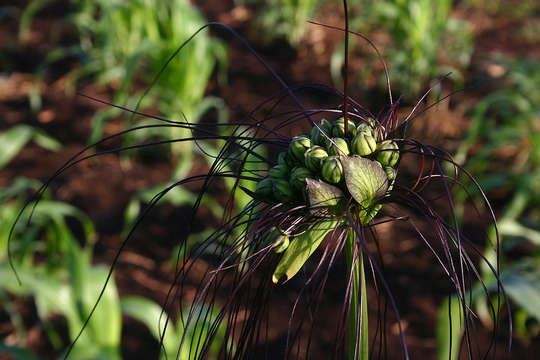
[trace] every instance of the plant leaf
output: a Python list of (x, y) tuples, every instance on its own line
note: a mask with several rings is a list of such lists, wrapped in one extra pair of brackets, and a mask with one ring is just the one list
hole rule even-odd
[(41, 147), (48, 150), (53, 151), (58, 151), (61, 149), (62, 145), (60, 142), (51, 136), (42, 131), (38, 129), (34, 129), (33, 140), (33, 141)]
[(8, 163), (12, 160), (31, 138), (33, 134), (33, 130), (30, 126), (24, 125), (18, 125), (0, 134), (0, 147), (2, 150), (0, 153), (0, 169), (4, 167)]
[(506, 292), (513, 301), (538, 321), (540, 321), (540, 277), (538, 273), (532, 274), (522, 272), (506, 271), (501, 278)]
[(7, 359), (28, 360), (36, 360), (38, 359), (31, 354), (31, 353), (26, 350), (22, 348), (0, 344), (0, 353), (5, 354), (5, 355)]
[(438, 310), (437, 329), (437, 351), (439, 360), (453, 360), (458, 359), (462, 333), (461, 325), (463, 320), (461, 304), (460, 300), (455, 295), (450, 298), (450, 303), (447, 298), (441, 305)]
[[(137, 296), (126, 296), (121, 299), (121, 303), (122, 313), (131, 317), (143, 323), (153, 335), (156, 340), (160, 339), (164, 321), (168, 315), (163, 312), (163, 308), (156, 303), (148, 299)], [(165, 333), (164, 332), (163, 345), (168, 356), (172, 355), (176, 356), (176, 352), (178, 345), (178, 339), (180, 339), (182, 334), (179, 334), (176, 328), (173, 324), (169, 324)], [(163, 321), (160, 323), (160, 318)]]
[(344, 168), (345, 181), (348, 189), (354, 199), (365, 209), (370, 207), (375, 203), (377, 199), (382, 198), (385, 194), (389, 186), (387, 177), (383, 169), (376, 161), (372, 161), (361, 157), (339, 157), (342, 163)]
[(291, 242), (277, 266), (274, 272), (272, 279), (274, 283), (284, 283), (293, 277), (300, 269), (311, 255), (318, 247), (326, 235), (336, 227), (338, 219), (332, 218), (317, 223), (310, 229), (304, 233), (291, 239)]

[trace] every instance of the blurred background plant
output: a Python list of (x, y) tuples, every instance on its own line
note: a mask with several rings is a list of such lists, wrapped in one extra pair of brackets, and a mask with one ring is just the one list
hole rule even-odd
[[(16, 331), (16, 337), (11, 340), (11, 347), (5, 350), (12, 353), (22, 348), (29, 336), (20, 313), (15, 305), (18, 297), (32, 295), (44, 331), (54, 349), (61, 352), (67, 345), (52, 318), (51, 314), (58, 314), (66, 318), (70, 341), (74, 340), (89, 314), (107, 276), (107, 266), (91, 266), (92, 248), (96, 240), (96, 232), (90, 219), (80, 210), (66, 203), (52, 200), (50, 194), (46, 193), (39, 205), (34, 209), (32, 219), (29, 218), (30, 211), (23, 213), (19, 223), (13, 230), (13, 236), (10, 245), (11, 260), (19, 278), (14, 277), (13, 269), (8, 265), (8, 240), (10, 231), (27, 196), (38, 189), (42, 183), (34, 179), (16, 178), (12, 185), (0, 191), (0, 201), (3, 205), (0, 209), (0, 252), (0, 299), (7, 310)], [(112, 285), (105, 290), (100, 311), (88, 322), (88, 331), (81, 336), (74, 349), (74, 354), (81, 359), (119, 359), (121, 317), (116, 288), (113, 279)], [(82, 239), (83, 245), (78, 244)]]
[[(425, 89), (430, 81), (451, 72), (450, 78), (460, 87), (464, 82), (463, 72), (468, 67), (473, 49), (473, 41), (471, 29), (468, 23), (451, 16), (452, 0), (433, 1), (427, 0), (386, 0), (380, 1), (368, 0), (360, 2), (351, 2), (351, 29), (366, 35), (383, 31), (389, 36), (384, 41), (386, 47), (380, 50), (389, 66), (392, 87), (402, 93), (409, 99), (415, 99), (421, 90)], [(342, 83), (343, 51), (343, 43), (333, 54), (331, 62), (331, 70), (334, 81)], [(363, 77), (358, 80), (363, 83), (372, 70), (366, 70)], [(374, 64), (372, 59), (365, 68), (372, 69)], [(384, 80), (379, 83), (384, 88)], [(383, 45), (376, 41), (378, 47)]]
[(235, 0), (235, 4), (240, 4), (251, 5), (257, 7), (257, 25), (263, 29), (263, 40), (270, 41), (280, 38), (284, 38), (293, 46), (297, 46), (304, 34), (309, 20), (314, 16), (318, 7), (325, 0), (271, 0), (267, 1), (255, 0)]
[[(213, 107), (219, 110), (222, 118), (226, 116), (224, 104), (220, 99), (205, 95), (210, 77), (218, 64), (220, 77), (224, 79), (227, 61), (226, 51), (223, 43), (203, 31), (183, 48), (180, 56), (169, 59), (206, 21), (200, 11), (187, 0), (160, 1), (150, 0), (122, 1), (98, 1), (74, 0), (77, 7), (72, 19), (80, 34), (80, 45), (88, 57), (87, 62), (75, 73), (77, 78), (91, 76), (102, 84), (117, 84), (114, 93), (114, 103), (134, 108), (144, 89), (152, 90), (139, 106), (143, 110), (152, 104), (156, 105), (161, 115), (169, 120), (196, 122), (208, 110)], [(174, 139), (191, 135), (185, 129), (168, 128), (139, 133), (138, 138), (127, 138), (127, 144), (138, 143), (149, 138)], [(193, 159), (193, 145), (187, 142), (171, 144), (172, 155), (180, 159), (180, 176), (185, 175), (191, 167)], [(89, 142), (97, 141), (102, 135), (103, 124), (106, 119), (123, 113), (117, 109), (110, 108), (96, 114)], [(128, 121), (126, 127), (134, 125)]]
[(0, 169), (6, 166), (20, 151), (28, 142), (32, 141), (43, 148), (52, 151), (57, 151), (61, 149), (61, 143), (38, 128), (21, 124), (12, 127), (1, 133), (0, 134), (0, 147), (2, 150), (0, 153)]
[[(9, 346), (1, 345), (2, 352), (14, 356), (18, 359), (34, 359), (33, 355), (24, 350), (29, 333), (16, 305), (17, 301), (25, 295), (33, 298), (42, 329), (56, 352), (61, 353), (76, 340), (70, 356), (75, 359), (97, 359), (110, 360), (121, 359), (122, 314), (129, 316), (147, 326), (158, 342), (160, 338), (160, 321), (166, 314), (158, 304), (139, 296), (120, 297), (113, 276), (109, 282), (94, 313), (93, 308), (109, 276), (109, 265), (93, 265), (93, 246), (98, 238), (91, 220), (80, 210), (66, 203), (52, 200), (47, 192), (33, 212), (32, 219), (28, 218), (30, 211), (24, 213), (14, 230), (10, 250), (17, 277), (15, 277), (12, 268), (8, 265), (8, 240), (11, 228), (27, 195), (36, 191), (42, 183), (34, 179), (18, 178), (8, 188), (0, 189), (0, 244), (0, 302), (6, 310), (15, 329), (16, 336), (9, 341)], [(181, 360), (195, 359), (206, 339), (217, 315), (216, 310), (204, 304), (194, 303), (189, 305), (190, 321), (196, 323), (185, 335), (185, 346), (180, 355)], [(187, 318), (178, 317), (176, 324), (170, 325), (163, 340), (164, 350), (160, 358), (176, 358), (178, 342), (183, 336)], [(224, 342), (225, 326), (221, 326), (214, 336), (214, 342), (209, 353), (210, 359), (215, 359)], [(70, 341), (66, 343), (57, 320), (59, 316), (66, 320)], [(93, 313), (83, 333), (79, 333), (91, 313)], [(83, 237), (83, 244), (78, 244)]]
[[(222, 100), (205, 94), (211, 76), (216, 70), (221, 81), (225, 80), (227, 64), (226, 50), (222, 42), (210, 36), (206, 30), (202, 32), (182, 50), (182, 55), (169, 59), (182, 44), (207, 22), (201, 12), (187, 0), (174, 0), (165, 2), (154, 0), (108, 1), (70, 0), (74, 10), (66, 20), (73, 26), (79, 39), (78, 45), (58, 46), (48, 54), (37, 72), (46, 72), (49, 64), (64, 57), (78, 55), (80, 64), (66, 76), (68, 89), (74, 89), (75, 83), (91, 79), (99, 84), (113, 87), (114, 93), (113, 103), (135, 108), (137, 104), (141, 110), (155, 105), (162, 116), (171, 120), (197, 122), (204, 113), (212, 108), (216, 108), (221, 119), (226, 118), (226, 110)], [(104, 124), (109, 119), (123, 115), (127, 118), (125, 127), (134, 126), (130, 116), (115, 108), (108, 108), (95, 113), (89, 142), (93, 143), (102, 137)], [(19, 36), (22, 41), (27, 37), (33, 20), (51, 0), (33, 0), (21, 15)], [(166, 128), (140, 133), (137, 138), (126, 137), (127, 144), (151, 138), (172, 139), (189, 135), (185, 130), (177, 128)], [(187, 143), (176, 143), (171, 146), (173, 155), (182, 159), (179, 171), (185, 175), (193, 161), (193, 146)], [(142, 99), (143, 89), (152, 90)], [(139, 99), (144, 100), (138, 104)]]
[[(160, 324), (160, 319), (163, 319), (163, 311), (161, 307), (153, 301), (140, 297), (126, 297), (121, 300), (122, 313), (132, 317), (145, 325), (151, 332), (155, 339), (159, 341), (163, 335), (163, 351), (161, 352), (160, 359), (167, 359), (176, 358), (180, 360), (193, 360), (198, 359), (201, 354), (203, 349), (207, 342), (212, 341), (212, 344), (204, 356), (210, 359), (217, 359), (222, 346), (225, 344), (225, 334), (226, 328), (222, 323), (216, 331), (215, 326), (215, 322), (219, 315), (219, 311), (211, 306), (203, 304), (195, 304), (187, 305), (187, 310), (180, 312), (175, 324), (169, 324), (164, 334), (161, 332), (163, 320)], [(184, 343), (179, 355), (178, 353), (180, 340), (185, 336)], [(233, 342), (229, 342), (226, 346), (234, 346)], [(187, 326), (188, 323), (196, 325)]]
[[(467, 170), (473, 174), (487, 194), (502, 210), (498, 218), (498, 232), (501, 242), (500, 265), (502, 282), (513, 306), (514, 330), (524, 339), (529, 339), (540, 334), (540, 116), (540, 62), (526, 59), (511, 59), (499, 56), (494, 63), (505, 73), (493, 80), (492, 91), (478, 102), (473, 110), (470, 128), (460, 143), (455, 158), (458, 163), (464, 164)], [(491, 316), (485, 296), (478, 287), (477, 295), (473, 300), (478, 314), (486, 325), (493, 326), (495, 320)], [(492, 292), (498, 285), (490, 269), (484, 266), (482, 270), (482, 278)], [(467, 196), (465, 191), (458, 191), (456, 195), (459, 213), (463, 216), (465, 210), (463, 200)], [(497, 256), (494, 251), (487, 251), (484, 255), (495, 264)], [(492, 243), (496, 242), (496, 232), (493, 227), (489, 232)], [(467, 183), (466, 190), (472, 190), (473, 184)]]

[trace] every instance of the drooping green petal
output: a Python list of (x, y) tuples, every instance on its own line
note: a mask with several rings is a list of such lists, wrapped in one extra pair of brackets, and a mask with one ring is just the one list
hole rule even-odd
[(275, 270), (272, 279), (273, 283), (284, 283), (293, 277), (300, 269), (311, 255), (318, 247), (327, 234), (335, 228), (338, 220), (334, 217), (317, 223), (310, 229), (304, 233), (290, 240), (290, 244), (282, 257)]
[(385, 172), (378, 162), (364, 158), (352, 156), (354, 157), (340, 157), (343, 166), (346, 185), (353, 198), (365, 209), (369, 208), (376, 203), (376, 201), (384, 196), (388, 188), (388, 180)]

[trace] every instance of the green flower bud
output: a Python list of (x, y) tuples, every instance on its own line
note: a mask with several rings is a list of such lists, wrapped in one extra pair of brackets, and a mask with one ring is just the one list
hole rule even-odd
[(300, 190), (305, 189), (306, 185), (306, 178), (313, 178), (312, 174), (307, 168), (303, 167), (295, 167), (295, 168), (291, 170), (290, 177), (290, 183), (293, 188)]
[(255, 197), (258, 199), (263, 201), (270, 202), (274, 200), (274, 194), (273, 187), (274, 179), (270, 178), (266, 178), (259, 182), (258, 181), (255, 191)]
[(287, 180), (281, 179), (276, 179), (273, 184), (273, 194), (275, 198), (281, 202), (285, 203), (290, 201), (294, 196), (293, 197), (294, 194), (292, 189)]
[(368, 129), (363, 130), (356, 135), (352, 141), (351, 146), (353, 154), (356, 154), (362, 156), (366, 156), (371, 154), (375, 151), (377, 146), (375, 138), (371, 129), (367, 128)]
[(374, 127), (372, 127), (366, 123), (364, 122), (360, 122), (356, 128), (357, 134), (360, 132), (368, 132), (374, 135), (375, 138), (376, 136), (376, 132)]
[(338, 156), (329, 156), (323, 163), (322, 169), (321, 171), (323, 179), (328, 182), (335, 184), (340, 182), (343, 176), (343, 167), (340, 160)]
[(295, 136), (292, 140), (289, 146), (290, 151), (292, 155), (293, 155), (295, 159), (303, 164), (304, 162), (304, 154), (311, 146), (311, 141), (308, 137), (304, 135), (299, 135), (301, 136)]
[(286, 156), (287, 156), (287, 154), (284, 150), (284, 152), (282, 152), (278, 155), (278, 159), (277, 161), (278, 165), (283, 165), (287, 167), (288, 167)]
[(378, 124), (374, 119), (370, 118), (369, 118), (365, 120), (367, 121), (361, 121), (357, 126), (357, 134), (363, 131), (367, 131), (371, 133), (377, 142), (378, 137), (379, 129), (381, 129), (381, 132), (384, 133), (384, 131), (383, 127)]
[(345, 156), (350, 154), (349, 146), (348, 141), (342, 138), (332, 138), (333, 143), (329, 142), (327, 147), (328, 153), (329, 155), (340, 156)]
[(328, 142), (328, 138), (331, 137), (332, 129), (332, 125), (327, 119), (322, 119), (318, 126), (313, 126), (311, 133), (311, 141), (313, 145), (319, 145), (325, 147)]
[(289, 148), (284, 157), (284, 161), (288, 168), (291, 169), (297, 165), (298, 161), (297, 161), (292, 153), (291, 149)]
[(275, 178), (288, 178), (289, 172), (289, 170), (287, 166), (278, 164), (270, 169), (269, 172), (269, 176)]
[(330, 134), (332, 129), (332, 123), (329, 121), (323, 118), (320, 123), (319, 126), (326, 134)]
[(328, 153), (320, 146), (313, 146), (308, 150), (306, 151), (305, 156), (305, 164), (308, 169), (314, 172), (316, 172), (320, 170), (322, 166), (322, 162), (328, 157)]
[(386, 167), (384, 168), (386, 175), (387, 173), (387, 177), (389, 181), (389, 182), (393, 182), (395, 179), (397, 174), (397, 170), (391, 167)]
[(365, 121), (361, 122), (366, 124), (369, 125), (372, 129), (376, 128), (377, 124), (377, 123), (374, 118), (368, 117)]
[(378, 153), (376, 158), (378, 162), (385, 167), (389, 166), (393, 167), (397, 164), (399, 157), (399, 149), (398, 144), (391, 140), (386, 140), (378, 144), (377, 149)]
[[(345, 134), (345, 124), (344, 119), (343, 117), (334, 122), (334, 123), (332, 127), (332, 133), (333, 137), (344, 138), (346, 137)], [(356, 126), (352, 120), (348, 119), (348, 128), (347, 137), (351, 139), (356, 135)]]

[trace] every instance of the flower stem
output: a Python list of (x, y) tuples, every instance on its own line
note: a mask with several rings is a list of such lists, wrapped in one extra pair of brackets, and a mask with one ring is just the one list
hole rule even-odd
[[(347, 240), (346, 249), (346, 257), (348, 274), (352, 274), (353, 278), (352, 280), (351, 299), (349, 311), (349, 359), (354, 360), (369, 360), (368, 325), (367, 296), (364, 266), (362, 253), (358, 248), (355, 239), (355, 232), (351, 229)], [(361, 307), (359, 308), (359, 302)]]

